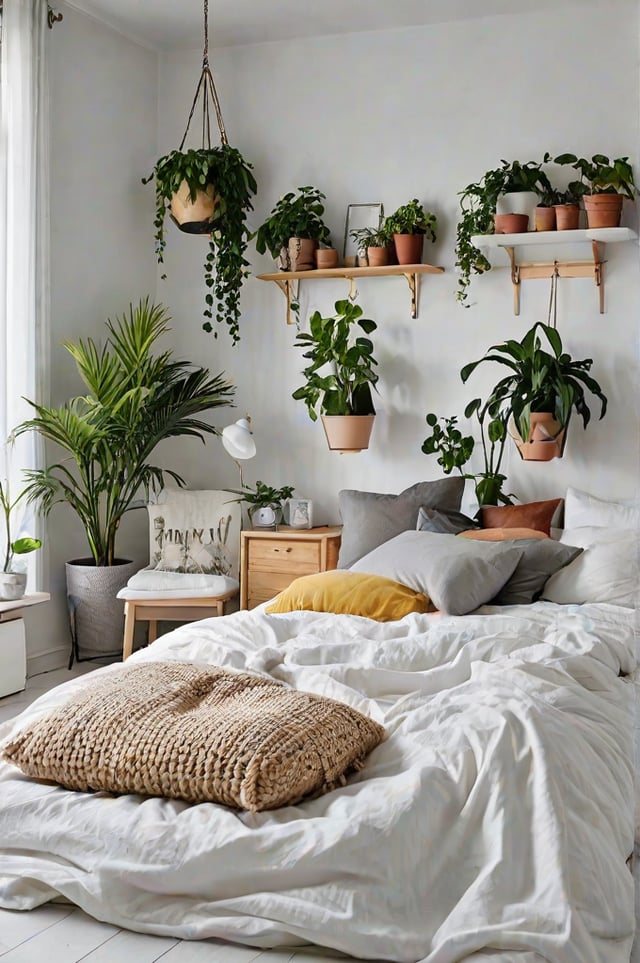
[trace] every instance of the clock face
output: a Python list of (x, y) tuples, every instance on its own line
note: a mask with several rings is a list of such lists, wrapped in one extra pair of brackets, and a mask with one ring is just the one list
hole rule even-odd
[(274, 509), (270, 507), (262, 507), (257, 509), (253, 515), (253, 521), (254, 525), (266, 527), (274, 525), (276, 521), (276, 515)]

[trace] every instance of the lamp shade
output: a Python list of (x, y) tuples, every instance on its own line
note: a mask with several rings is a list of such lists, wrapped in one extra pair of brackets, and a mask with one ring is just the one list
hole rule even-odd
[(249, 459), (255, 456), (256, 452), (256, 446), (250, 429), (250, 425), (248, 419), (242, 418), (222, 430), (221, 437), (222, 443), (225, 449), (232, 458), (242, 460)]

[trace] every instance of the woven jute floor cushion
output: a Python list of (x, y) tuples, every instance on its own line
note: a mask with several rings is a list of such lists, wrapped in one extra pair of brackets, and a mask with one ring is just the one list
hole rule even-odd
[(275, 808), (332, 790), (345, 782), (345, 774), (362, 766), (365, 756), (384, 739), (384, 728), (349, 706), (317, 695), (296, 691), (273, 681), (232, 670), (173, 662), (154, 662), (129, 667), (92, 682), (68, 703), (51, 712), (19, 735), (3, 749), (3, 757), (31, 777), (53, 781), (68, 789), (170, 797), (194, 803), (209, 801), (255, 812)]

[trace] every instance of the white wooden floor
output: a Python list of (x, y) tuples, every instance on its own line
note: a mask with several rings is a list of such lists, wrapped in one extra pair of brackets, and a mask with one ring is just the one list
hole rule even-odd
[[(15, 912), (0, 909), (0, 963), (122, 963), (153, 963), (160, 960), (164, 963), (251, 963), (258, 960), (262, 963), (324, 963), (328, 960), (343, 960), (347, 957), (317, 948), (265, 951), (213, 941), (183, 941), (178, 939), (150, 936), (131, 932), (95, 920), (78, 908), (68, 905), (49, 904), (28, 912)], [(96, 668), (104, 662), (86, 662), (74, 665), (71, 671), (63, 669), (30, 678), (25, 691), (0, 699), (0, 723), (15, 716), (40, 695), (64, 681)]]

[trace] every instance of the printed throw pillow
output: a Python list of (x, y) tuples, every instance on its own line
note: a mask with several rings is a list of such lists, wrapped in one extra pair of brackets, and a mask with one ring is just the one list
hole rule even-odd
[(527, 528), (539, 530), (550, 537), (551, 525), (555, 515), (560, 509), (563, 503), (562, 498), (516, 505), (494, 506), (482, 506), (480, 512), (481, 528)]
[(412, 612), (424, 613), (434, 609), (425, 595), (391, 579), (366, 573), (357, 573), (350, 570), (335, 570), (297, 578), (266, 607), (266, 614), (286, 613), (301, 610), (361, 616), (382, 622), (397, 620)]
[(511, 576), (524, 552), (516, 543), (496, 543), (478, 542), (446, 534), (414, 531), (401, 533), (369, 553), (352, 566), (351, 570), (386, 576), (428, 596), (438, 610), (454, 615), (463, 615), (486, 603), (495, 596)]
[(228, 491), (192, 491), (165, 489), (160, 494), (158, 503), (148, 505), (150, 544), (150, 567), (162, 571), (229, 576), (236, 578), (239, 570), (240, 508)]
[(442, 511), (459, 511), (465, 480), (461, 477), (445, 478), (417, 483), (397, 495), (353, 490), (342, 490), (339, 494), (339, 506), (343, 526), (338, 568), (346, 569), (367, 553), (402, 532), (415, 529), (420, 507), (435, 508)]

